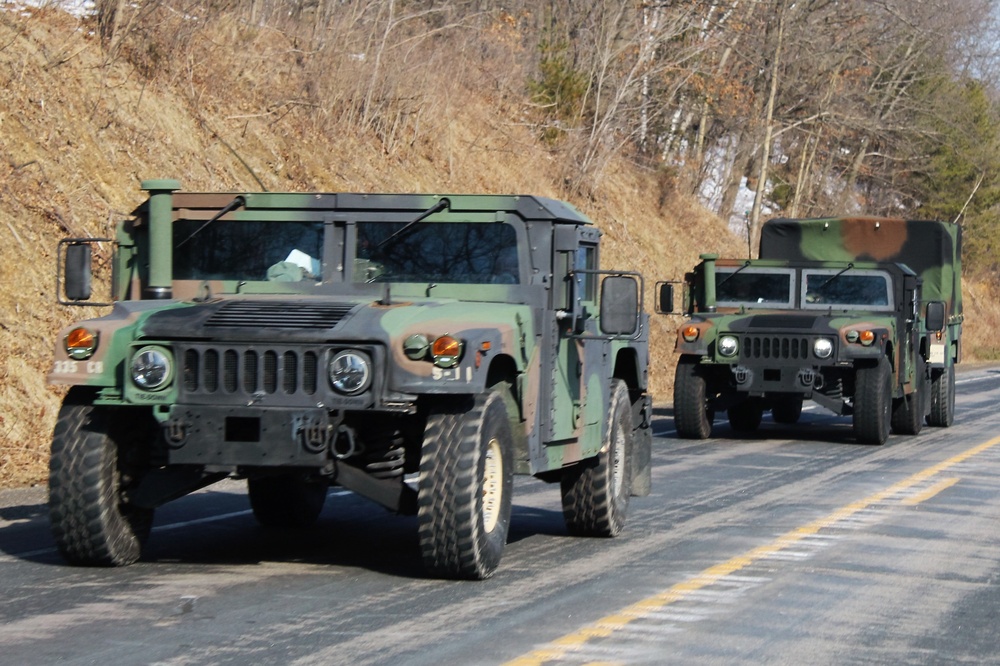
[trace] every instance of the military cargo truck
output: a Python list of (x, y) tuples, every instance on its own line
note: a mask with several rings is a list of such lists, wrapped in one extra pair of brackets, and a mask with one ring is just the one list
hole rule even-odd
[[(501, 559), (511, 514), (512, 474), (527, 474), (561, 486), (565, 522), (572, 535), (615, 536), (624, 526), (630, 495), (648, 494), (651, 400), (647, 391), (648, 327), (642, 308), (643, 279), (636, 272), (599, 270), (600, 231), (567, 202), (532, 196), (334, 194), (184, 192), (176, 180), (144, 181), (149, 197), (118, 228), (114, 246), (111, 314), (72, 325), (59, 334), (51, 383), (70, 385), (53, 434), (49, 509), (55, 541), (68, 562), (85, 565), (123, 565), (137, 560), (157, 506), (225, 478), (246, 478), (252, 514), (265, 526), (302, 528), (317, 521), (331, 485), (341, 486), (398, 513), (416, 515), (422, 559), (431, 575), (476, 579), (491, 576)], [(95, 303), (90, 264), (97, 245), (109, 239), (66, 239), (60, 243), (60, 302), (76, 305)]]
[[(675, 422), (681, 437), (708, 438), (715, 413), (724, 410), (734, 431), (754, 431), (767, 411), (777, 423), (797, 423), (804, 400), (812, 400), (838, 414), (852, 415), (855, 437), (863, 443), (884, 444), (890, 432), (918, 435), (924, 423), (947, 428), (954, 419), (954, 368), (961, 356), (960, 227), (948, 223), (882, 218), (773, 219), (763, 225), (759, 256), (756, 260), (721, 259), (709, 254), (685, 279), (685, 313), (691, 318), (679, 328), (676, 346), (679, 356), (674, 393)], [(660, 309), (672, 308), (669, 297)]]

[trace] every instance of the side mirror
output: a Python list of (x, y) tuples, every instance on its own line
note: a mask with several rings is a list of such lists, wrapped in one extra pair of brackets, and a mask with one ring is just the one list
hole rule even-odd
[(90, 300), (92, 293), (92, 251), (90, 243), (71, 243), (66, 246), (64, 284), (64, 290), (66, 299), (73, 302)]
[(601, 282), (600, 315), (600, 329), (603, 334), (627, 336), (636, 334), (639, 326), (639, 293), (638, 282), (631, 277), (621, 276), (608, 276)]
[(931, 301), (926, 304), (925, 319), (925, 326), (928, 331), (940, 331), (944, 329), (946, 321), (945, 303), (941, 301)]
[(660, 314), (674, 314), (674, 284), (667, 282), (661, 282), (657, 284), (657, 307), (656, 312)]
[(57, 283), (56, 288), (57, 302), (62, 305), (97, 307), (112, 305), (112, 302), (93, 302), (92, 274), (93, 244), (104, 242), (115, 242), (109, 238), (66, 238), (59, 242), (57, 253)]

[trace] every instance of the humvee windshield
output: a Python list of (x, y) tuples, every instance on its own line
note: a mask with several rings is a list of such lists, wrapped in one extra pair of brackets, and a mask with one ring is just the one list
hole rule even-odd
[(716, 304), (725, 307), (758, 306), (763, 305), (776, 308), (791, 308), (793, 303), (793, 289), (794, 271), (789, 269), (748, 268), (744, 267), (732, 268), (720, 267), (716, 270)]
[(421, 282), (475, 284), (515, 284), (519, 282), (519, 274), (516, 231), (513, 227), (505, 223), (445, 223), (423, 222), (411, 227), (399, 236), (391, 237), (403, 227), (403, 223), (385, 223), (359, 222), (357, 226), (357, 250), (353, 280), (357, 282)]
[(205, 220), (179, 220), (174, 223), (173, 277), (179, 280), (293, 281), (322, 279), (320, 264), (325, 226), (320, 222), (284, 222), (219, 220), (206, 225)]
[(876, 270), (845, 269), (815, 269), (803, 271), (803, 308), (827, 308), (831, 307), (855, 309), (892, 310), (891, 278), (886, 272)]

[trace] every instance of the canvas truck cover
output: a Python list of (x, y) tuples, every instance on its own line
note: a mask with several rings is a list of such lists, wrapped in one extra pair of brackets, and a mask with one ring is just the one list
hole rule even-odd
[(905, 264), (923, 279), (923, 301), (945, 301), (950, 316), (960, 316), (962, 312), (961, 282), (961, 226), (937, 221), (874, 217), (850, 217), (852, 218), (773, 219), (766, 222), (762, 229), (759, 255), (761, 259), (840, 261), (873, 261)]

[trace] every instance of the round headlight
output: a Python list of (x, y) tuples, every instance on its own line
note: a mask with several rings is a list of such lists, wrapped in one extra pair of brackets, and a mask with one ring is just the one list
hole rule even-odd
[(739, 347), (738, 339), (734, 336), (726, 335), (720, 338), (718, 345), (718, 350), (721, 355), (727, 357), (733, 357), (738, 353)]
[(334, 389), (343, 394), (350, 395), (359, 393), (367, 389), (371, 381), (371, 364), (367, 355), (362, 352), (354, 350), (345, 350), (337, 353), (331, 360), (328, 367), (330, 382)]
[(172, 365), (170, 357), (163, 349), (155, 347), (142, 347), (133, 356), (130, 366), (132, 381), (140, 389), (152, 391), (162, 388), (168, 384), (172, 378)]
[(814, 342), (813, 351), (815, 356), (820, 359), (827, 359), (833, 354), (833, 343), (828, 338), (819, 338)]

